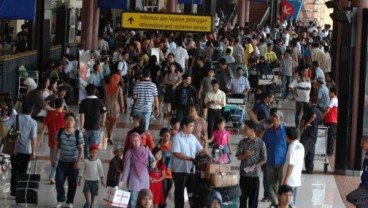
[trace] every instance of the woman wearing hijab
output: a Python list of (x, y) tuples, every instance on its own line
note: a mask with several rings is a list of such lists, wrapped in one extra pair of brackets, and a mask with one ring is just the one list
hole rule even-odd
[(117, 122), (118, 122), (120, 114), (124, 112), (124, 105), (122, 93), (122, 90), (119, 84), (120, 79), (121, 81), (120, 75), (116, 74), (114, 74), (111, 78), (109, 83), (106, 85), (105, 92), (106, 97), (105, 98), (105, 104), (107, 111), (107, 121), (106, 126), (107, 132), (108, 142), (111, 146), (113, 143), (113, 132)]
[[(129, 205), (129, 207), (136, 207), (137, 203), (138, 194), (141, 189), (149, 189), (149, 158), (154, 158), (150, 150), (142, 145), (141, 138), (139, 134), (134, 132), (130, 134), (129, 147), (124, 158), (124, 167), (122, 175), (119, 185), (121, 189), (126, 182), (128, 190), (131, 194)], [(155, 167), (155, 161), (151, 163), (151, 167)]]
[(141, 137), (141, 141), (142, 145), (148, 147), (151, 151), (155, 146), (152, 135), (150, 132), (145, 130), (145, 119), (139, 115), (137, 115), (133, 117), (133, 129), (132, 129), (128, 132), (125, 140), (124, 151), (124, 156), (130, 144), (130, 135), (133, 133), (138, 133)]

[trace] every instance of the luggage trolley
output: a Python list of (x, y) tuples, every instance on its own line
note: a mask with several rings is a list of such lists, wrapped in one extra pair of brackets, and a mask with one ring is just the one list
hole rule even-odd
[(327, 151), (328, 133), (328, 127), (323, 126), (319, 126), (318, 129), (317, 139), (315, 149), (315, 155), (323, 158), (324, 162), (324, 173), (326, 173), (328, 169), (329, 163), (327, 159)]
[(236, 129), (238, 134), (239, 134), (240, 130), (241, 129), (246, 116), (245, 111), (246, 113), (246, 108), (247, 98), (243, 97), (244, 98), (238, 97), (227, 97), (226, 100), (226, 104), (227, 104), (224, 108), (222, 115), (227, 121), (232, 123), (232, 126), (226, 126), (226, 128), (232, 128)]

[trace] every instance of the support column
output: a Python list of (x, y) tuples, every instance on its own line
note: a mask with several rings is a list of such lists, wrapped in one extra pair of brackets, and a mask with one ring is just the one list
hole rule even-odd
[(35, 21), (36, 23), (36, 27), (34, 28), (36, 32), (36, 37), (37, 61), (37, 65), (39, 68), (40, 75), (44, 71), (46, 64), (47, 60), (50, 56), (51, 38), (51, 11), (52, 7), (51, 4), (51, 0), (37, 0), (36, 3), (36, 17)]
[(92, 43), (91, 50), (94, 51), (98, 48), (97, 47), (99, 28), (100, 10), (98, 6), (98, 0), (92, 0), (93, 2), (93, 12), (92, 35)]
[(249, 24), (249, 20), (250, 6), (250, 1), (249, 0), (245, 0), (245, 8), (244, 6), (245, 14), (245, 22), (248, 22)]
[(92, 46), (92, 42), (93, 24), (93, 1), (89, 0), (83, 0), (82, 5), (82, 22), (81, 41), (82, 45), (83, 43), (84, 49), (86, 49), (91, 50)]
[[(238, 3), (238, 19), (237, 24), (238, 22), (239, 26), (244, 27), (245, 23), (246, 10), (245, 8), (246, 0), (239, 0)], [(248, 8), (249, 10), (249, 7)], [(249, 16), (248, 17), (249, 19)]]
[(176, 1), (178, 0), (168, 0), (167, 9), (168, 12), (172, 12), (175, 13), (176, 12), (176, 8), (177, 2)]

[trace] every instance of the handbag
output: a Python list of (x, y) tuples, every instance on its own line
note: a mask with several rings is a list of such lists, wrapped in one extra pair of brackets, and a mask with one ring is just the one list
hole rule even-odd
[(17, 114), (16, 119), (16, 121), (15, 130), (13, 126), (9, 131), (6, 137), (5, 136), (5, 141), (4, 146), (2, 152), (6, 154), (13, 155), (15, 155), (17, 150), (17, 146), (19, 141), (20, 132), (19, 134), (19, 118)]

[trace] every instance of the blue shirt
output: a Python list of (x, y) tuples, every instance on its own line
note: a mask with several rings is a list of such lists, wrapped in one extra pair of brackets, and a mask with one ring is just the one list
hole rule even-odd
[(263, 137), (263, 141), (265, 142), (267, 150), (267, 165), (282, 165), (285, 163), (286, 159), (288, 144), (287, 146), (286, 135), (286, 128), (284, 124), (282, 123), (279, 128), (280, 129), (276, 129), (272, 127), (268, 129), (265, 133)]
[[(20, 133), (19, 142), (17, 146), (17, 153), (27, 154), (31, 154), (32, 153), (31, 144), (31, 140), (36, 139), (37, 137), (37, 122), (33, 119), (32, 119), (30, 115), (22, 114), (21, 113), (18, 117), (18, 121), (19, 125), (18, 128)], [(7, 125), (12, 126), (15, 128), (16, 122), (16, 116), (12, 116), (7, 122)]]
[(102, 86), (102, 82), (101, 79), (103, 79), (103, 74), (101, 73), (96, 73), (98, 74), (92, 73), (91, 72), (89, 83), (95, 85), (96, 87), (100, 87)]
[(261, 101), (254, 105), (253, 109), (252, 110), (257, 116), (257, 118), (259, 121), (267, 119), (269, 119), (270, 115), (269, 113), (270, 109), (270, 106), (268, 105), (263, 101)]
[(325, 84), (322, 84), (318, 90), (318, 96), (320, 99), (320, 103), (319, 101), (318, 106), (322, 109), (326, 109), (328, 105), (329, 101), (329, 90)]
[(84, 140), (83, 135), (79, 130), (79, 135), (77, 139), (76, 137), (76, 133), (74, 132), (68, 135), (64, 130), (60, 136), (59, 138), (57, 134), (55, 139), (59, 146), (59, 150), (60, 158), (59, 156), (60, 161), (67, 162), (73, 162), (77, 161), (78, 153), (78, 146), (84, 144)]
[[(172, 139), (172, 152), (175, 153), (181, 153), (189, 157), (194, 158), (195, 158), (196, 154), (197, 153), (203, 148), (197, 139), (193, 134), (186, 135), (181, 131), (175, 135)], [(191, 170), (193, 166), (192, 161), (184, 160), (182, 160), (178, 158), (173, 155), (172, 160), (172, 172), (181, 173), (190, 173)]]

